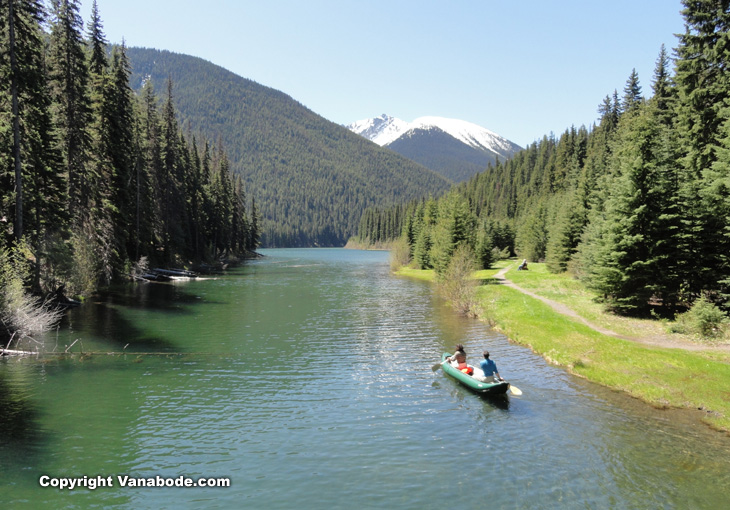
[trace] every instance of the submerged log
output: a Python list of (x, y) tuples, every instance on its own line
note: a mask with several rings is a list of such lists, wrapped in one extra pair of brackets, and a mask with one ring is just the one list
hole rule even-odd
[(195, 278), (198, 276), (197, 273), (191, 271), (180, 269), (169, 269), (155, 268), (150, 270), (150, 272), (166, 276), (173, 277), (178, 277)]
[(0, 348), (0, 356), (19, 355), (24, 356), (33, 355), (37, 355), (41, 353), (34, 351), (29, 351), (19, 350)]

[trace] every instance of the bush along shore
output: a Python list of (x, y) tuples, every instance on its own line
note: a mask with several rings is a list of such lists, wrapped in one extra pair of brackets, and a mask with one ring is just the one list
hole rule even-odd
[[(730, 400), (727, 395), (730, 384), (730, 345), (725, 336), (709, 339), (695, 335), (676, 333), (681, 319), (673, 323), (652, 319), (633, 319), (610, 314), (581, 283), (565, 274), (555, 275), (548, 272), (542, 264), (530, 264), (528, 271), (517, 271), (517, 262), (501, 261), (495, 270), (486, 270), (475, 273), (480, 284), (476, 290), (478, 318), (488, 321), (515, 342), (527, 346), (553, 364), (563, 367), (570, 373), (610, 388), (621, 391), (661, 409), (677, 408), (697, 411), (703, 422), (716, 429), (730, 434)], [(436, 276), (433, 271), (401, 268), (397, 274), (436, 281)]]

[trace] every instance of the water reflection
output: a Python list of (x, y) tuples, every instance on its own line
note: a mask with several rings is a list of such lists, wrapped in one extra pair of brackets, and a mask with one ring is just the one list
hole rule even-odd
[[(201, 304), (200, 297), (187, 290), (185, 283), (145, 283), (120, 285), (98, 294), (78, 308), (70, 310), (66, 315), (60, 326), (62, 333), (60, 341), (58, 336), (46, 340), (46, 349), (57, 352), (67, 349), (72, 352), (100, 350), (143, 352), (182, 352), (186, 347), (162, 334), (155, 334), (145, 328), (146, 320), (138, 321), (137, 317), (155, 315), (154, 319), (148, 318), (156, 323), (173, 323), (194, 315), (194, 307)], [(80, 343), (73, 344), (77, 338), (81, 338)], [(74, 335), (76, 331), (83, 334)], [(209, 306), (215, 303), (208, 301)]]
[(41, 436), (38, 426), (38, 409), (33, 406), (31, 399), (31, 386), (28, 381), (32, 376), (25, 370), (16, 371), (11, 374), (7, 369), (8, 364), (16, 361), (8, 358), (0, 358), (0, 449), (16, 448), (22, 451), (28, 451), (33, 449), (33, 445), (37, 444)]

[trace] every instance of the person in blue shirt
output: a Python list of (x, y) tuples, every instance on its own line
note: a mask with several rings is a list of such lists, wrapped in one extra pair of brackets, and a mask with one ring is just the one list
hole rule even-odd
[(479, 363), (484, 375), (485, 382), (505, 381), (499, 374), (497, 367), (495, 362), (490, 359), (490, 355), (489, 351), (484, 351), (483, 355), (485, 359)]

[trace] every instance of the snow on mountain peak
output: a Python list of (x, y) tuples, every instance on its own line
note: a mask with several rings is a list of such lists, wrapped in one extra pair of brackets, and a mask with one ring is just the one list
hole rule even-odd
[(408, 123), (399, 119), (383, 114), (378, 117), (357, 121), (347, 126), (348, 129), (367, 138), (381, 146), (384, 146), (394, 141), (408, 130)]
[(420, 117), (409, 123), (399, 119), (384, 114), (379, 117), (358, 121), (346, 126), (352, 131), (361, 135), (382, 146), (388, 145), (403, 135), (414, 130), (426, 130), (439, 129), (465, 144), (480, 150), (485, 150), (503, 155), (508, 155), (514, 152), (515, 145), (499, 135), (480, 126), (466, 121), (433, 116)]

